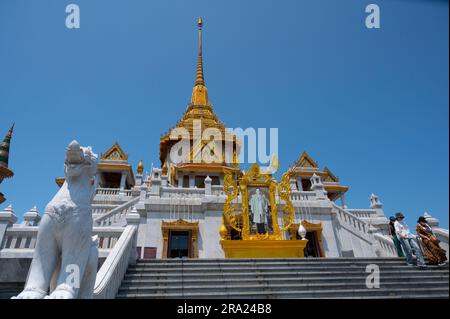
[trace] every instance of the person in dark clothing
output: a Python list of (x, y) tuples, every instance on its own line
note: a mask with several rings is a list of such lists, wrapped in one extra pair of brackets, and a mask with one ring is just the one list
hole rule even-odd
[(393, 241), (396, 248), (398, 257), (405, 257), (399, 240), (396, 234), (395, 228), (394, 225), (396, 218), (393, 216), (392, 216), (388, 219), (390, 220), (389, 225), (390, 236)]

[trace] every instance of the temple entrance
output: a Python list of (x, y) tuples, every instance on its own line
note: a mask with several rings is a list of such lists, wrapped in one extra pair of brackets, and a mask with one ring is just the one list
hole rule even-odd
[[(302, 223), (306, 230), (307, 231), (305, 237), (308, 241), (305, 247), (304, 252), (304, 257), (325, 257), (322, 241), (322, 224), (315, 224), (308, 222), (304, 220)], [(299, 224), (293, 224), (289, 230), (291, 235), (291, 239), (302, 240), (298, 232)]]
[(163, 250), (162, 251), (161, 258), (198, 258), (198, 222), (191, 222), (179, 219), (180, 220), (165, 222), (167, 221), (162, 221)]
[[(317, 235), (315, 231), (311, 232), (307, 232), (305, 237), (308, 241), (304, 251), (304, 256), (307, 257), (321, 257), (320, 252), (320, 250), (318, 244)], [(297, 233), (297, 239), (299, 240), (301, 239), (299, 235)]]
[(168, 258), (178, 258), (189, 257), (189, 248), (191, 240), (190, 231), (170, 231), (169, 237), (168, 248)]

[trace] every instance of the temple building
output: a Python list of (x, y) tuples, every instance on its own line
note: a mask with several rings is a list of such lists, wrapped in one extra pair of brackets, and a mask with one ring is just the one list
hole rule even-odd
[[(160, 167), (151, 167), (149, 175), (143, 175), (143, 161), (139, 161), (135, 176), (125, 154), (117, 142), (101, 156), (97, 181), (97, 192), (93, 202), (95, 225), (102, 227), (124, 227), (127, 223), (127, 215), (133, 212), (139, 215), (139, 228), (137, 236), (137, 250), (140, 258), (176, 258), (279, 257), (353, 257), (395, 256), (396, 252), (388, 235), (388, 221), (382, 209), (382, 204), (376, 195), (371, 194), (368, 208), (350, 209), (344, 197), (349, 187), (341, 184), (339, 179), (325, 166), (322, 170), (316, 161), (306, 152), (299, 152), (299, 158), (290, 169), (289, 178), (291, 208), (290, 213), (284, 209), (286, 202), (275, 189), (273, 195), (269, 188), (280, 187), (271, 175), (266, 175), (256, 167), (252, 171), (258, 174), (248, 178), (249, 186), (243, 189), (242, 185), (247, 183), (246, 178), (251, 172), (242, 172), (236, 157), (240, 150), (240, 142), (237, 137), (227, 134), (225, 126), (215, 112), (209, 97), (204, 74), (202, 50), (202, 36), (203, 20), (198, 19), (198, 54), (194, 85), (191, 97), (183, 116), (174, 126), (161, 136), (159, 149)], [(243, 201), (243, 195), (252, 196), (251, 184), (258, 179), (268, 182), (265, 197), (274, 199), (269, 205), (276, 214), (269, 214), (265, 228), (267, 239), (261, 239), (255, 223), (246, 222), (253, 214), (251, 207)], [(191, 151), (177, 164), (170, 155), (182, 137), (181, 133), (171, 134), (181, 127), (187, 131)], [(204, 142), (195, 139), (195, 135), (202, 134), (209, 129), (216, 129), (221, 132), (222, 139)], [(233, 180), (237, 189), (232, 206), (234, 211), (227, 218), (225, 211), (231, 196), (226, 190), (233, 186)], [(266, 246), (260, 256), (255, 245), (256, 241)], [(201, 121), (200, 132), (195, 132), (196, 121)], [(214, 161), (204, 161), (204, 154), (214, 157)], [(280, 241), (288, 243), (293, 247), (279, 246)], [(231, 143), (233, 147), (226, 149), (225, 143)], [(284, 222), (291, 214), (289, 223)], [(303, 239), (299, 228), (304, 231)], [(249, 216), (244, 217), (246, 210)]]
[[(368, 208), (351, 208), (345, 197), (349, 189), (328, 167), (321, 167), (306, 151), (298, 150), (298, 158), (279, 180), (255, 164), (246, 172), (242, 170), (237, 158), (241, 150), (241, 142), (237, 137), (229, 133), (215, 111), (209, 97), (205, 79), (202, 51), (202, 36), (203, 22), (200, 17), (198, 21), (198, 55), (194, 86), (183, 116), (175, 125), (160, 137), (159, 153), (160, 165), (148, 167), (145, 174), (145, 159), (131, 164), (125, 150), (116, 142), (99, 156), (97, 175), (94, 181), (96, 188), (92, 204), (94, 232), (98, 236), (100, 265), (104, 264), (106, 270), (100, 269), (98, 277), (99, 295), (104, 297), (101, 286), (111, 270), (118, 269), (116, 280), (121, 281), (128, 266), (128, 258), (136, 257), (143, 260), (182, 258), (201, 259), (262, 258), (302, 258), (315, 257), (330, 258), (353, 257), (376, 258), (397, 256), (396, 248), (389, 235), (388, 221), (383, 210), (383, 205), (376, 194), (367, 194)], [(40, 216), (35, 206), (25, 214), (22, 224), (15, 224), (17, 218), (11, 205), (0, 212), (0, 261), (11, 278), (25, 278), (36, 242)], [(11, 128), (0, 148), (0, 181), (13, 175), (8, 166), (8, 151), (13, 128)], [(430, 224), (448, 252), (448, 231), (439, 227), (439, 221), (427, 215)], [(220, 139), (203, 140), (195, 137), (220, 131)], [(185, 154), (179, 148), (182, 141), (189, 144), (189, 152)], [(64, 178), (57, 178), (56, 182), (60, 187), (64, 182)], [(118, 286), (110, 290), (117, 294)], [(182, 160), (174, 160), (174, 154)], [(0, 193), (0, 203), (4, 197)]]

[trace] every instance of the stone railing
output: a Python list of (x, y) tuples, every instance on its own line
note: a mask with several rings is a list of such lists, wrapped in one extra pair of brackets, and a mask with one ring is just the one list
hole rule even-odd
[(127, 214), (131, 212), (133, 206), (139, 201), (139, 197), (134, 197), (129, 200), (106, 213), (94, 219), (94, 225), (100, 226), (104, 226), (111, 225), (118, 222), (119, 221), (124, 220), (124, 218)]
[(315, 200), (316, 198), (316, 193), (311, 191), (291, 191), (290, 198), (293, 201), (306, 201)]
[(379, 233), (375, 233), (374, 235), (374, 239), (375, 239), (378, 246), (381, 250), (380, 254), (382, 255), (379, 257), (397, 257), (397, 251), (395, 245), (391, 239)]
[(105, 203), (114, 203), (126, 201), (131, 197), (133, 197), (133, 190), (126, 189), (112, 188), (97, 188), (95, 193), (94, 202)]
[(101, 249), (111, 249), (115, 247), (115, 245), (121, 236), (125, 228), (121, 227), (94, 227), (93, 230), (93, 234), (98, 236), (98, 248)]
[(120, 191), (120, 189), (118, 188), (97, 188), (96, 191), (96, 195), (106, 195), (110, 196), (119, 195)]
[(342, 227), (346, 228), (368, 242), (371, 242), (371, 237), (369, 233), (369, 228), (367, 223), (355, 216), (353, 214), (337, 205), (333, 203), (333, 207), (337, 210), (337, 217)]
[(115, 298), (130, 261), (134, 248), (134, 241), (137, 234), (137, 225), (127, 225), (119, 239), (100, 268), (97, 274), (94, 290), (94, 299), (111, 299)]
[(205, 195), (205, 189), (203, 188), (193, 188), (173, 187), (162, 187), (161, 190), (161, 197), (164, 198), (195, 198), (204, 197)]
[(106, 214), (107, 213), (118, 206), (119, 205), (109, 204), (92, 204), (92, 214), (93, 216)]
[(9, 227), (6, 231), (3, 240), (2, 245), (0, 249), (34, 249), (36, 244), (37, 234), (38, 230), (38, 226), (23, 226), (21, 227)]
[(217, 196), (226, 196), (226, 194), (223, 189), (223, 185), (212, 185), (211, 188), (211, 194)]
[(345, 209), (349, 212), (355, 216), (359, 218), (373, 218), (376, 214), (376, 210), (372, 209)]
[(438, 228), (433, 228), (433, 231), (436, 237), (440, 240), (440, 247), (446, 250), (446, 255), (448, 260), (449, 258), (449, 231), (448, 229)]
[[(39, 226), (19, 226), (15, 227), (9, 227), (6, 231), (0, 249), (1, 257), (12, 257), (16, 255), (28, 258), (32, 258), (33, 253), (36, 243)], [(106, 253), (107, 251), (113, 248), (121, 235), (124, 229), (123, 227), (93, 227), (93, 235), (98, 235), (99, 249)]]
[(120, 194), (127, 197), (132, 197), (133, 195), (133, 190), (125, 189), (127, 190), (122, 190), (118, 193)]

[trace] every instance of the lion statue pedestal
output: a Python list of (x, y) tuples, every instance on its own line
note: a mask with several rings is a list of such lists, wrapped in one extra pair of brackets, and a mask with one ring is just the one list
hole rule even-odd
[(97, 270), (98, 256), (97, 239), (92, 237), (92, 230), (93, 226), (91, 204), (95, 189), (92, 181), (97, 169), (97, 155), (93, 153), (91, 147), (81, 147), (77, 141), (72, 141), (67, 147), (65, 159), (65, 182), (46, 207), (39, 229), (35, 251), (24, 290), (17, 296), (12, 298), (23, 299), (40, 299), (44, 298), (59, 299), (92, 298)]

